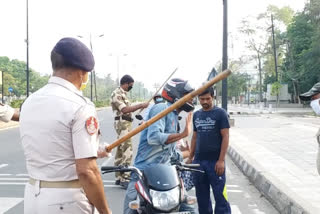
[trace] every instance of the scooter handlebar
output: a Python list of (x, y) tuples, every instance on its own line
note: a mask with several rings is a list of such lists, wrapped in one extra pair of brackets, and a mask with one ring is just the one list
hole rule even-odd
[(103, 174), (107, 173), (116, 172), (130, 172), (134, 171), (133, 169), (123, 166), (103, 166), (102, 165), (101, 170)]
[(196, 172), (205, 173), (203, 170), (195, 169), (182, 166), (177, 166), (177, 170), (182, 171), (191, 171)]
[(182, 163), (180, 164), (184, 167), (193, 168), (199, 168), (200, 166), (200, 164), (188, 164)]
[(137, 168), (132, 166), (103, 166), (102, 165), (101, 170), (104, 175), (104, 173), (119, 172), (135, 172), (140, 176), (142, 176), (142, 172)]
[(123, 168), (122, 166), (102, 166), (101, 169), (101, 171), (106, 171), (119, 170)]

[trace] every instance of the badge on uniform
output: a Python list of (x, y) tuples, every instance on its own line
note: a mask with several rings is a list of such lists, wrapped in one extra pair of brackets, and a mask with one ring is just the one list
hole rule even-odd
[(89, 134), (90, 135), (94, 135), (98, 130), (98, 122), (96, 118), (94, 117), (89, 117), (86, 121), (86, 127), (87, 131)]

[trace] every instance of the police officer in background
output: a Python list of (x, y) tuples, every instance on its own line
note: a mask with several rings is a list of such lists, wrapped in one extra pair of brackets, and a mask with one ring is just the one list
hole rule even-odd
[(98, 146), (99, 146), (98, 137), (99, 124), (97, 120), (97, 115), (94, 104), (84, 97), (81, 91), (86, 85), (88, 81), (88, 74), (94, 67), (94, 59), (90, 50), (78, 40), (73, 38), (63, 38), (56, 44), (51, 53), (51, 58), (53, 73), (47, 85), (31, 95), (24, 103), (21, 110), (20, 123), (20, 131), (22, 144), (26, 160), (26, 165), (30, 179), (25, 188), (24, 209), (24, 214), (39, 213), (53, 214), (58, 213), (84, 213), (89, 214), (98, 213), (112, 214), (105, 197), (104, 188), (99, 169), (96, 162)]
[[(299, 96), (301, 100), (306, 101), (311, 101), (310, 104), (310, 105), (315, 113), (318, 115), (320, 115), (320, 82), (318, 82), (307, 92), (302, 94)], [(318, 148), (317, 163), (317, 169), (320, 176), (320, 129), (319, 129), (316, 135), (318, 144)]]
[[(111, 104), (113, 112), (115, 112), (115, 116), (114, 127), (118, 136), (118, 139), (122, 137), (131, 131), (133, 118), (131, 113), (139, 109), (147, 108), (148, 104), (147, 102), (135, 105), (132, 105), (127, 97), (127, 93), (132, 89), (134, 83), (134, 79), (129, 75), (124, 75), (120, 81), (120, 86), (113, 91), (111, 95)], [(131, 138), (118, 146), (116, 152), (114, 166), (124, 165), (130, 165), (132, 160), (132, 145)], [(116, 178), (115, 184), (123, 186), (125, 188), (127, 188), (129, 182), (130, 174), (121, 172), (116, 172), (115, 176)]]
[(15, 121), (19, 121), (19, 111), (18, 111), (14, 109), (8, 105), (7, 105), (0, 103), (0, 121), (5, 122), (9, 122), (11, 120)]

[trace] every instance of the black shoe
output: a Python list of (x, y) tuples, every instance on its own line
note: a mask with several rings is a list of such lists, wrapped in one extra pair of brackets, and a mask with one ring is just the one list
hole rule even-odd
[(121, 186), (125, 189), (129, 188), (128, 187), (129, 181), (120, 181), (120, 186)]
[(116, 180), (115, 183), (115, 185), (120, 185), (120, 180)]

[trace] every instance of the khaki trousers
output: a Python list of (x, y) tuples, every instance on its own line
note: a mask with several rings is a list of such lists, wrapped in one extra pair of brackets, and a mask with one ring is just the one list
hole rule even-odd
[(98, 212), (89, 202), (82, 188), (40, 188), (39, 181), (36, 181), (34, 185), (27, 183), (25, 188), (24, 203), (24, 213), (27, 214), (71, 214), (75, 213), (80, 214), (98, 214)]

